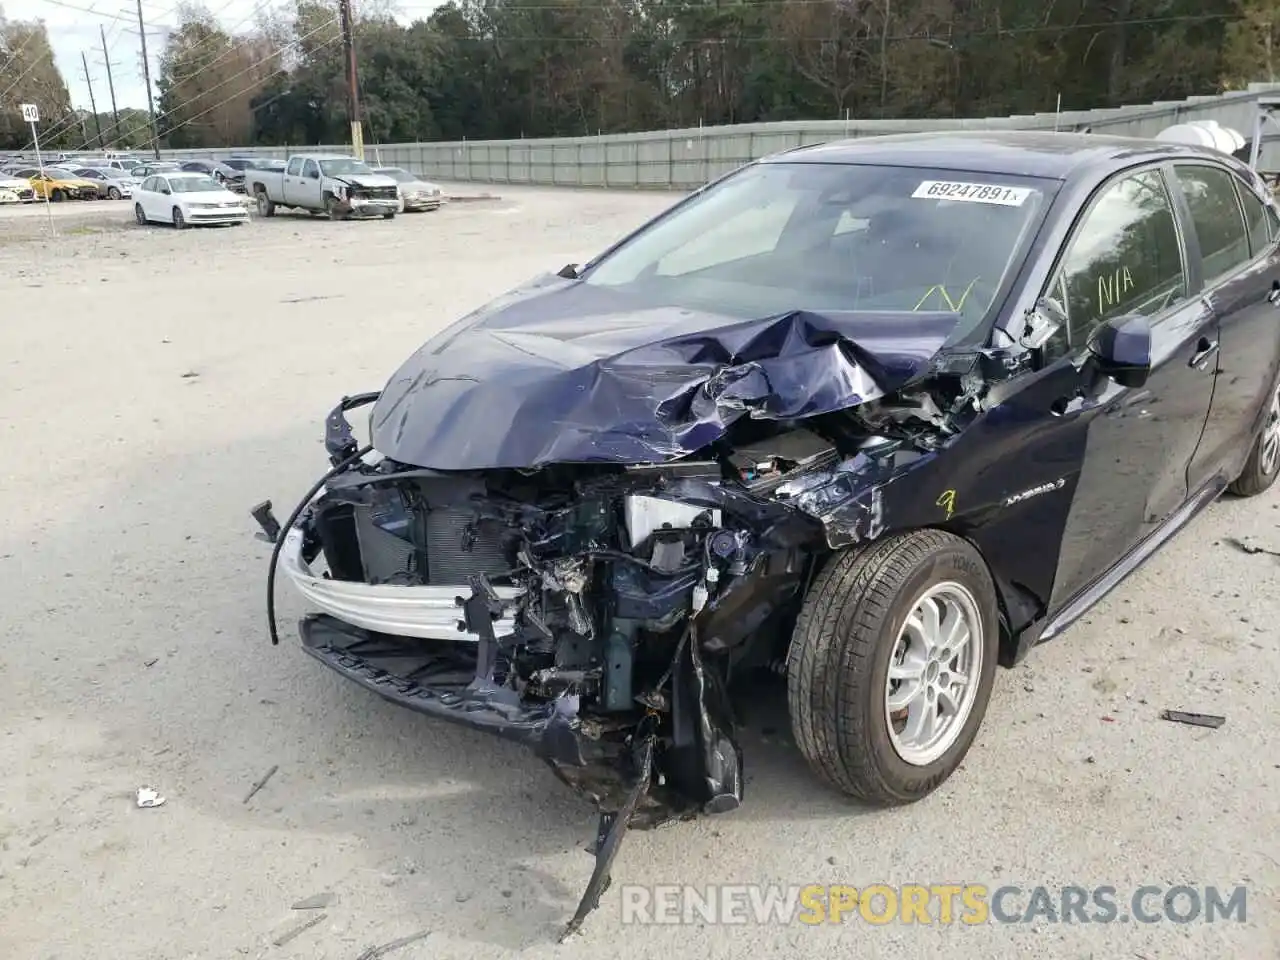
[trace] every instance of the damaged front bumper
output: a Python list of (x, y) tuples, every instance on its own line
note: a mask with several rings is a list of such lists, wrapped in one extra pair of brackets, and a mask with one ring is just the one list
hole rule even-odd
[[(272, 560), (317, 612), (302, 618), (300, 629), (306, 653), (391, 703), (530, 747), (564, 781), (594, 801), (601, 813), (596, 870), (575, 924), (598, 899), (623, 831), (690, 815), (731, 811), (742, 803), (743, 765), (728, 697), (729, 678), (739, 669), (771, 663), (781, 655), (807, 581), (833, 545), (878, 537), (886, 527), (879, 487), (865, 485), (870, 463), (894, 442), (856, 442), (869, 451), (842, 458), (834, 440), (796, 429), (732, 449), (715, 459), (640, 466), (564, 464), (531, 469), (443, 471), (367, 457), (370, 449), (357, 450), (346, 412), (379, 399), (376, 393), (346, 399), (326, 418), (326, 448), (333, 466), (281, 527), (266, 502), (253, 512), (275, 548)], [(273, 577), (267, 606), (274, 611)]]

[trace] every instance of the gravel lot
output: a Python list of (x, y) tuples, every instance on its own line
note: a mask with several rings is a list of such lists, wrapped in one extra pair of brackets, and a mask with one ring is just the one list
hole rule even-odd
[[(614, 871), (615, 884), (869, 883), (1110, 884), (1125, 892), (1141, 885), (1249, 885), (1248, 922), (921, 927), (897, 925), (623, 927), (616, 888), (572, 944), (554, 944), (589, 875), (593, 813), (523, 750), (393, 708), (325, 670), (298, 650), (291, 625), (302, 606), (282, 589), (282, 646), (269, 647), (262, 608), (268, 545), (254, 540), (249, 506), (271, 496), (282, 515), (325, 466), (321, 418), (341, 394), (375, 388), (429, 333), (512, 284), (587, 255), (672, 201), (671, 195), (498, 189), (503, 198), (385, 222), (339, 223), (289, 216), (206, 232), (134, 227), (128, 203), (60, 206), (51, 230), (42, 208), (0, 210), (0, 422), (5, 449), (0, 522), (0, 770), (0, 955), (10, 960), (255, 957), (354, 960), (368, 947), (430, 929), (430, 937), (389, 957), (817, 957), (1259, 958), (1280, 956), (1280, 700), (1280, 559), (1233, 549), (1234, 536), (1280, 550), (1280, 488), (1255, 501), (1219, 503), (1065, 637), (1038, 650), (1025, 667), (1000, 673), (985, 728), (961, 772), (925, 803), (891, 813), (864, 811), (818, 785), (788, 741), (781, 690), (766, 691), (745, 733), (747, 800), (738, 813), (629, 837)], [(289, 907), (325, 890), (335, 894), (323, 920), (280, 946), (272, 942), (312, 915)], [(1163, 706), (1227, 714), (1225, 727), (1211, 731), (1160, 721)], [(169, 798), (161, 809), (136, 809), (132, 794), (145, 783)], [(274, 765), (279, 770), (249, 802), (246, 793)]]

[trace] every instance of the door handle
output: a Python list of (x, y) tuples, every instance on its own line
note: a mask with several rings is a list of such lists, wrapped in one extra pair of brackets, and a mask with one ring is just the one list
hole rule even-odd
[(1196, 351), (1189, 362), (1189, 366), (1198, 369), (1203, 370), (1208, 360), (1219, 351), (1219, 341), (1211, 341), (1205, 337), (1201, 337), (1197, 344)]

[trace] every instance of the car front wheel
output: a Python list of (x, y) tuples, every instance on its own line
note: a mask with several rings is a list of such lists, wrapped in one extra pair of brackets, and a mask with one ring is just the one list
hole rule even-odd
[(985, 714), (994, 679), (998, 653), (999, 615), (994, 583), (980, 554), (965, 540), (939, 530), (919, 530), (850, 549), (831, 558), (807, 594), (791, 642), (787, 665), (789, 711), (797, 745), (815, 771), (832, 785), (861, 800), (885, 807), (912, 802), (927, 796), (954, 772), (971, 746)]
[(147, 219), (143, 208), (141, 204), (135, 204), (135, 218), (138, 225), (143, 226), (147, 225)]
[(1280, 384), (1272, 390), (1265, 422), (1261, 432), (1255, 440), (1240, 476), (1228, 486), (1228, 491), (1237, 496), (1244, 497), (1255, 496), (1269, 489), (1280, 475)]
[(175, 206), (172, 211), (172, 222), (174, 227), (178, 230), (182, 230), (186, 228), (186, 222), (182, 210), (178, 207)]
[(109, 187), (107, 193), (108, 199), (115, 200), (121, 199), (121, 193), (119, 189), (115, 187)]

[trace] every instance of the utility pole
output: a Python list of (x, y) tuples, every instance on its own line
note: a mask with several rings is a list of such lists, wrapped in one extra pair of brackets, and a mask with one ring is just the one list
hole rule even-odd
[(100, 25), (100, 34), (104, 59), (104, 64), (106, 69), (111, 103), (114, 136), (113, 141), (119, 137), (119, 120), (114, 89), (110, 58), (106, 42), (104, 26)]
[(353, 153), (359, 159), (364, 159), (362, 128), (359, 109), (357, 61), (353, 35), (353, 26), (350, 0), (339, 0), (341, 27), (346, 65), (348, 92), (348, 108), (351, 127), (351, 137)]
[(153, 136), (152, 145), (155, 158), (160, 160), (159, 136), (150, 76), (149, 61), (146, 42), (146, 26), (143, 20), (142, 4), (141, 0), (137, 0), (137, 16), (138, 20), (144, 82), (147, 88), (148, 106), (150, 118), (150, 124)]
[(91, 105), (99, 148), (105, 151), (105, 144), (103, 140), (100, 119), (96, 107), (96, 101), (93, 92), (91, 78), (87, 64), (87, 58), (82, 50), (82, 65), (90, 99)]

